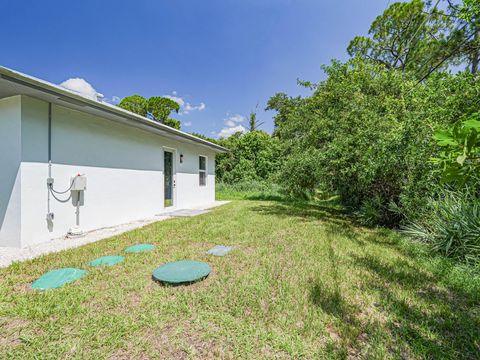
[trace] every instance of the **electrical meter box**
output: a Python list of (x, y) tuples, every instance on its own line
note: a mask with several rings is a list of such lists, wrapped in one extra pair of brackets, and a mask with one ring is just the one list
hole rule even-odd
[(71, 188), (72, 191), (85, 191), (86, 189), (87, 183), (87, 179), (85, 175), (78, 175), (71, 178), (72, 187)]
[(74, 190), (71, 192), (72, 196), (72, 205), (75, 206), (84, 206), (84, 191), (78, 191)]

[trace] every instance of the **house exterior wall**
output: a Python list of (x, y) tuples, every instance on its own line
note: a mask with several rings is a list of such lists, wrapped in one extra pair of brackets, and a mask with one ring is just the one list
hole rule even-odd
[[(84, 231), (115, 225), (156, 215), (170, 209), (163, 209), (163, 148), (175, 149), (176, 188), (174, 202), (176, 208), (188, 208), (213, 203), (215, 198), (214, 152), (204, 147), (173, 140), (132, 127), (59, 106), (52, 105), (52, 129), (51, 134), (52, 174), (55, 190), (66, 190), (69, 186), (71, 177), (78, 173), (87, 175), (87, 189), (85, 193), (85, 203), (80, 210), (80, 225)], [(46, 222), (48, 195), (46, 181), (48, 174), (48, 103), (21, 95), (19, 104), (21, 112), (21, 161), (19, 167), (21, 175), (21, 233), (19, 238), (16, 234), (15, 246), (29, 246), (65, 235), (75, 223), (75, 209), (71, 202), (61, 203), (50, 197), (50, 211), (54, 213), (53, 225)], [(200, 188), (198, 176), (198, 155), (208, 156), (208, 185)], [(11, 241), (0, 238), (0, 246), (13, 246)], [(183, 153), (183, 163), (178, 162)], [(15, 173), (12, 167), (10, 178)], [(68, 196), (58, 195), (63, 199)]]
[(0, 244), (4, 246), (16, 246), (21, 234), (21, 199), (20, 195), (21, 185), (21, 98), (19, 96), (4, 99), (0, 99)]

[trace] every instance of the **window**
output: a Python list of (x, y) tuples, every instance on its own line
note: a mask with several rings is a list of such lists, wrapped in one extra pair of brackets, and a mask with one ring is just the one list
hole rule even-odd
[(206, 186), (207, 180), (207, 158), (204, 156), (199, 156), (199, 185), (202, 186)]

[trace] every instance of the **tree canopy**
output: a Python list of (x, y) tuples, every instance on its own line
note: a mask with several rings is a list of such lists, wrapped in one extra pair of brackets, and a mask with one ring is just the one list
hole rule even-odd
[(459, 17), (468, 22), (475, 20), (480, 14), (480, 2), (477, 0), (463, 0), (463, 2), (459, 7), (459, 13), (460, 11)]
[(472, 73), (476, 73), (478, 71), (480, 60), (480, 2), (477, 0), (464, 0), (460, 3), (455, 3), (451, 0), (447, 0), (448, 6), (449, 14), (458, 24), (456, 32), (457, 32), (458, 36), (457, 56), (466, 63)]
[(177, 120), (169, 117), (172, 112), (178, 113), (180, 109), (180, 105), (176, 102), (168, 98), (154, 96), (147, 99), (139, 95), (132, 95), (122, 99), (118, 106), (122, 108), (140, 115), (145, 116), (162, 123), (173, 128), (180, 129), (181, 123)]
[(395, 225), (400, 219), (392, 207), (401, 208), (404, 213), (413, 216), (424, 201), (424, 196), (430, 195), (432, 183), (439, 183), (439, 176), (429, 159), (437, 156), (439, 151), (433, 140), (434, 129), (449, 126), (455, 123), (462, 114), (470, 114), (480, 107), (480, 83), (471, 75), (463, 73), (457, 75), (437, 74), (418, 86), (415, 75), (356, 57), (346, 63), (336, 62), (324, 67), (328, 79), (319, 84), (311, 96), (306, 97), (292, 109), (292, 103), (282, 96), (277, 115), (280, 119), (274, 134), (280, 134), (282, 152), (288, 160), (280, 170), (280, 179), (288, 192), (297, 196), (304, 194), (313, 194), (315, 189), (337, 194), (345, 205), (366, 215), (369, 223)]
[[(369, 29), (369, 36), (357, 36), (349, 43), (348, 52), (352, 57), (361, 57), (383, 65), (388, 68), (414, 72), (418, 78), (422, 77), (445, 57), (459, 40), (452, 41), (452, 37), (459, 37), (453, 32), (454, 24), (452, 19), (436, 7), (430, 8), (420, 0), (414, 0), (409, 2), (398, 2), (393, 4), (385, 10), (383, 14), (377, 17)], [(454, 57), (443, 64), (443, 69), (451, 63), (455, 62)]]
[(134, 95), (123, 98), (118, 105), (120, 107), (124, 109), (142, 116), (146, 116), (147, 114), (147, 100), (143, 97), (139, 95)]
[(216, 159), (216, 173), (218, 180), (230, 183), (253, 180), (267, 180), (278, 168), (281, 161), (280, 152), (280, 145), (278, 139), (271, 137), (267, 132), (255, 130), (245, 134), (239, 133), (234, 134), (228, 138), (218, 140), (217, 143), (231, 150), (226, 154), (218, 155)]

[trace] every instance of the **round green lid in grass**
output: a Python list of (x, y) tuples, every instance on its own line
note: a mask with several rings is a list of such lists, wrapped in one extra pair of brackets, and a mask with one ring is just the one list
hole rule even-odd
[(125, 250), (126, 253), (137, 253), (149, 251), (153, 250), (155, 247), (154, 245), (150, 244), (137, 244), (127, 247)]
[(87, 271), (81, 269), (73, 268), (63, 268), (50, 271), (46, 273), (38, 279), (32, 283), (32, 288), (39, 290), (44, 290), (62, 287), (62, 286), (66, 284), (77, 280), (81, 278), (87, 274)]
[(173, 284), (192, 283), (205, 278), (210, 274), (211, 270), (210, 266), (203, 262), (185, 260), (180, 261), (171, 262), (161, 266), (153, 271), (153, 278), (157, 281), (168, 284)]
[(91, 266), (97, 267), (98, 266), (110, 266), (118, 264), (123, 262), (125, 257), (121, 256), (103, 256), (92, 261), (88, 264)]

